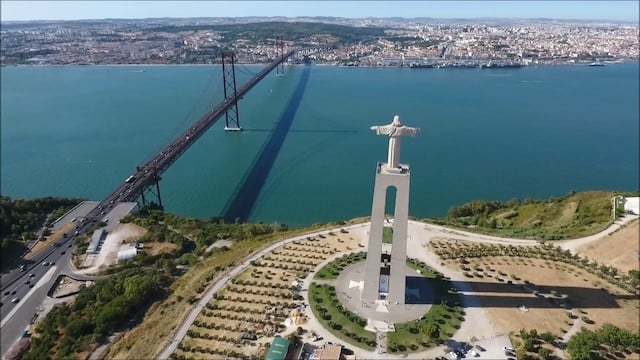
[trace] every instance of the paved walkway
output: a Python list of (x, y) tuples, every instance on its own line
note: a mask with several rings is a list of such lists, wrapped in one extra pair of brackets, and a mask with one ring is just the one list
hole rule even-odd
[(617, 220), (606, 229), (596, 234), (582, 238), (558, 241), (554, 241), (554, 245), (555, 244), (561, 247), (566, 250), (570, 250), (574, 254), (578, 248), (596, 241), (602, 238), (610, 235), (617, 231), (628, 224), (632, 221), (640, 218), (636, 215), (627, 214), (623, 217)]

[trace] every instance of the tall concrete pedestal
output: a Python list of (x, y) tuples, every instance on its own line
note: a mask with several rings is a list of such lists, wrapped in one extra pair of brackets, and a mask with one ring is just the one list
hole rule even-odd
[[(375, 180), (369, 241), (365, 269), (366, 269), (361, 299), (366, 302), (372, 303), (382, 299), (389, 304), (405, 304), (405, 270), (407, 254), (407, 234), (409, 201), (410, 171), (408, 166), (403, 164), (395, 168), (389, 168), (387, 163), (378, 164)], [(385, 219), (386, 195), (389, 187), (395, 187), (396, 193), (393, 227), (393, 235), (390, 253), (383, 252), (383, 231)]]

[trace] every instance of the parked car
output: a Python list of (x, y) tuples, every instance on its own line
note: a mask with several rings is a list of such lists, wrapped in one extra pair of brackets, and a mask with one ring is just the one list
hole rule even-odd
[(14, 303), (14, 304), (19, 302), (20, 300), (20, 299), (16, 297), (17, 298), (12, 299), (11, 302)]

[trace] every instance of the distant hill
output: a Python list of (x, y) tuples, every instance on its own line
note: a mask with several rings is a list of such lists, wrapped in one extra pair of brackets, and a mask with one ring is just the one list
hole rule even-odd
[(149, 29), (149, 31), (164, 32), (199, 31), (206, 30), (223, 32), (225, 41), (233, 41), (240, 38), (251, 40), (259, 40), (273, 38), (278, 35), (282, 35), (285, 39), (295, 41), (316, 35), (324, 35), (339, 39), (342, 43), (348, 43), (373, 40), (384, 35), (384, 28), (378, 27), (359, 27), (312, 22), (290, 22), (274, 21), (272, 22), (261, 22), (238, 24), (202, 25), (169, 25)]

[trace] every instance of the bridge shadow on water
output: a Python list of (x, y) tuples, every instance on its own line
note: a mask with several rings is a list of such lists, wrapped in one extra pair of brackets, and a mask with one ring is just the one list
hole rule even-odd
[[(607, 309), (620, 308), (618, 300), (634, 300), (638, 297), (631, 294), (627, 295), (613, 294), (598, 288), (567, 286), (528, 285), (486, 282), (450, 281), (452, 287), (458, 289), (464, 289), (460, 296), (461, 302), (468, 307), (503, 308), (516, 308), (523, 306), (530, 308), (555, 308), (559, 309), (580, 308), (603, 308)], [(405, 301), (409, 304), (436, 304), (441, 302), (443, 297), (433, 293), (433, 285), (428, 278), (408, 276), (406, 280), (406, 292)], [(557, 294), (568, 294), (568, 301), (549, 295), (553, 292)]]
[[(252, 163), (250, 168), (228, 201), (224, 208), (222, 217), (228, 222), (244, 222), (248, 219), (260, 193), (273, 166), (285, 139), (290, 129), (304, 94), (309, 79), (311, 67), (306, 65), (303, 69), (301, 77), (276, 125), (268, 139), (264, 143), (258, 155)], [(253, 131), (259, 131), (263, 129), (256, 129)]]

